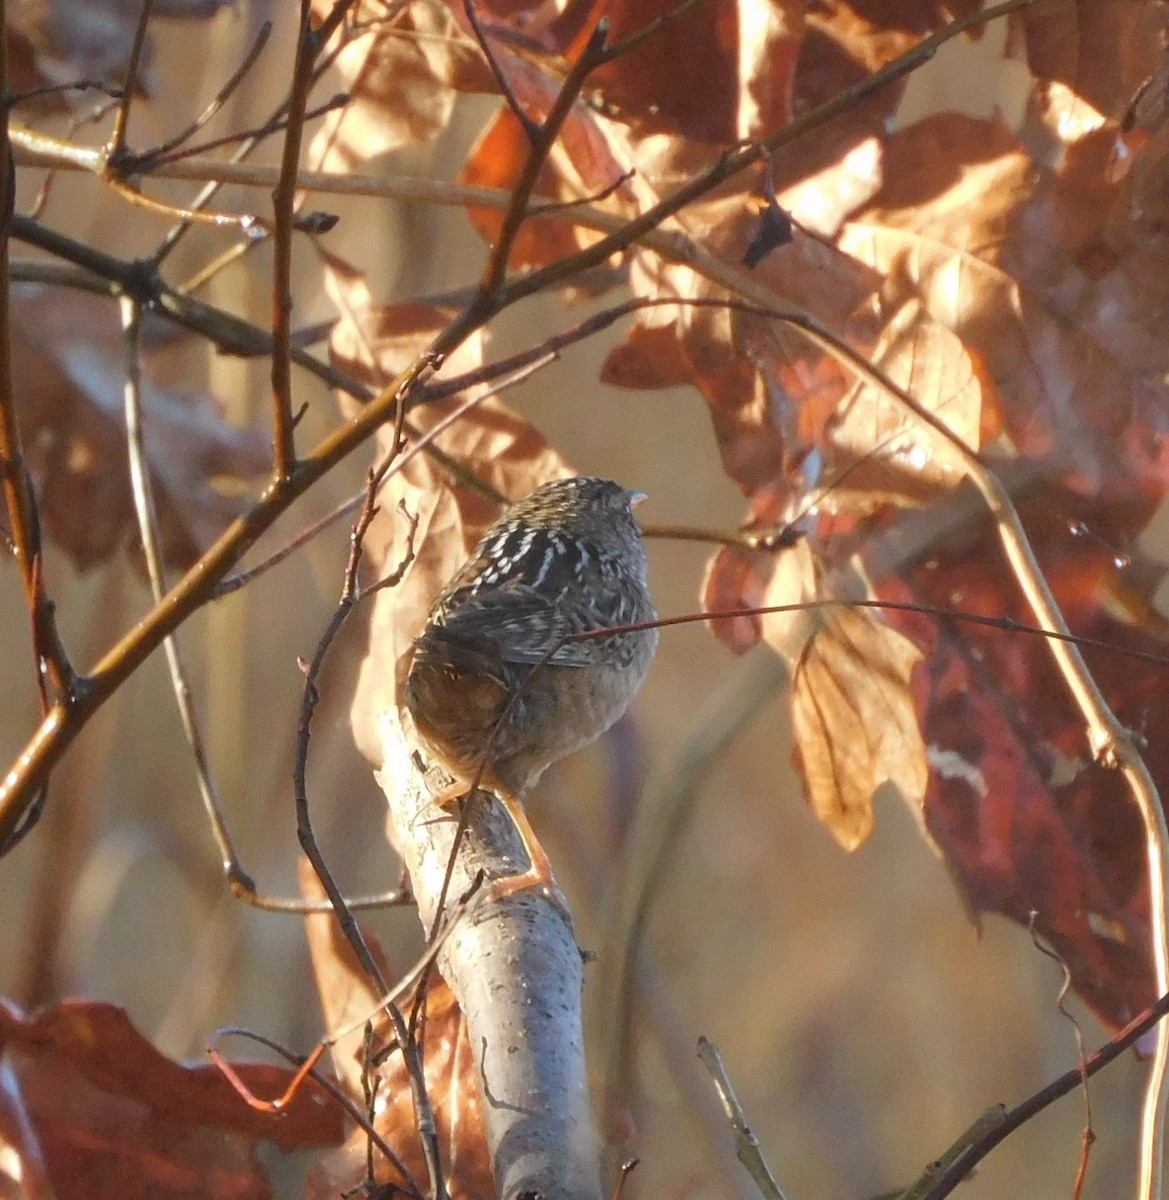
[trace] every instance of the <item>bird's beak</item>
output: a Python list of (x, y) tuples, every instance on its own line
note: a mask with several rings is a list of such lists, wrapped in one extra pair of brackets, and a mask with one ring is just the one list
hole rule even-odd
[(638, 490), (633, 490), (629, 492), (629, 502), (631, 507), (635, 507), (648, 498), (647, 494)]

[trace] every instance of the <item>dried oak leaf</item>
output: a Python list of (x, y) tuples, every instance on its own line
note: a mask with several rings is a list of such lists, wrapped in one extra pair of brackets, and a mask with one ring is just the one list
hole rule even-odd
[[(1017, 457), (1044, 463), (1043, 474), (1073, 480), (1080, 493), (1142, 495), (1149, 515), (1169, 483), (1169, 391), (1162, 381), (1169, 355), (1151, 312), (1169, 300), (1169, 272), (1156, 268), (1159, 259), (1169, 268), (1169, 243), (1137, 236), (1141, 207), (1122, 183), (1101, 194), (1113, 132), (1101, 128), (1071, 144), (1059, 171), (1044, 170), (1001, 126), (952, 116), (924, 122), (888, 140), (886, 184), (869, 209), (843, 228), (840, 245), (878, 270), (897, 272), (935, 321), (958, 337), (996, 386), (1001, 421)], [(934, 190), (919, 154), (954, 182), (942, 192)]]
[[(912, 641), (871, 611), (843, 608), (821, 615), (795, 661), (791, 691), (792, 720), (798, 749), (797, 758), (814, 812), (843, 847), (853, 850), (867, 839), (873, 828), (872, 798), (881, 785), (892, 782), (911, 803), (921, 801), (929, 771), (909, 682), (923, 653)], [(771, 619), (764, 619), (765, 636)]]
[[(99, 298), (30, 285), (13, 287), (12, 360), (18, 417), (44, 529), (82, 569), (103, 561), (138, 535), (128, 467), (124, 414), (124, 352), (115, 310)], [(144, 380), (142, 394), (145, 454), (158, 510), (161, 548), (167, 562), (186, 567), (213, 542), (246, 503), (238, 487), (222, 489), (217, 480), (252, 480), (271, 464), (264, 439), (252, 431), (233, 428), (222, 419), (217, 402), (210, 395), (162, 389)]]
[[(688, 266), (664, 262), (649, 250), (634, 252), (630, 281), (634, 295), (661, 302), (638, 313), (623, 344), (610, 352), (602, 377), (617, 384), (638, 376), (642, 385), (675, 383), (687, 375), (707, 399), (724, 468), (747, 494), (773, 483), (786, 469), (796, 467), (819, 440), (845, 384), (822, 405), (817, 395), (810, 404), (803, 399), (803, 373), (822, 360), (815, 346), (775, 317), (726, 305), (726, 290)], [(799, 305), (832, 327), (842, 325), (880, 283), (877, 275), (842, 255), (819, 239), (797, 230), (793, 243), (770, 255), (750, 275), (750, 286), (766, 306), (783, 312)], [(756, 219), (749, 177), (732, 189), (687, 207), (676, 219), (683, 232), (734, 271), (754, 236)], [(825, 190), (816, 196), (807, 180), (792, 193), (780, 190), (777, 202), (802, 221), (831, 230), (858, 198), (872, 193), (880, 180), (870, 148), (863, 148), (820, 178)], [(669, 189), (667, 172), (642, 171), (645, 185)], [(667, 350), (670, 335), (677, 343)]]
[[(679, 135), (693, 141), (725, 144), (782, 126), (790, 118), (790, 81), (804, 31), (805, 0), (736, 0), (734, 4), (700, 5), (674, 19), (667, 19), (654, 33), (629, 52), (600, 67), (588, 80), (599, 107), (611, 118), (634, 125), (641, 134), (660, 133)], [(607, 0), (594, 8), (595, 17), (610, 19), (610, 43), (639, 32), (655, 21), (669, 17), (675, 6), (667, 0)]]
[[(343, 25), (333, 41), (340, 47), (335, 62), (351, 98), (344, 107), (328, 115), (313, 143), (313, 153), (323, 170), (350, 171), (373, 158), (403, 146), (428, 141), (445, 128), (453, 112), (457, 91), (490, 91), (493, 79), (479, 49), (458, 25), (450, 11), (435, 2), (388, 6), (372, 0), (356, 5), (350, 22)], [(334, 8), (330, 0), (314, 0), (318, 19), (325, 16)]]
[[(445, 981), (432, 970), (424, 1005), (423, 1072), (432, 1106), (447, 1188), (453, 1200), (494, 1200), (498, 1193), (494, 1184), (479, 1091), (477, 1049), (470, 1044), (464, 1017)], [(425, 1193), (426, 1168), (417, 1128), (410, 1083), (401, 1053), (392, 1053), (382, 1065), (370, 1069), (375, 1127)], [(364, 1129), (356, 1129), (342, 1148), (313, 1166), (306, 1191), (306, 1200), (332, 1200), (368, 1183), (369, 1140)], [(402, 1173), (373, 1147), (373, 1184), (398, 1189), (406, 1185)]]
[[(10, 1145), (42, 1185), (41, 1195), (55, 1195), (60, 1200), (147, 1200), (222, 1198), (226, 1200), (265, 1200), (274, 1194), (254, 1153), (257, 1140), (272, 1141), (287, 1150), (336, 1145), (342, 1135), (340, 1111), (328, 1095), (309, 1080), (280, 1114), (265, 1114), (250, 1107), (214, 1065), (185, 1067), (166, 1058), (136, 1031), (123, 1011), (110, 1005), (73, 1001), (27, 1016), (0, 1002), (0, 1049), (6, 1080), (0, 1105), (0, 1128), (15, 1136)], [(280, 1096), (292, 1078), (289, 1069), (241, 1064), (236, 1068), (249, 1089), (262, 1096)]]
[(1074, 0), (1057, 6), (1037, 5), (1013, 18), (1023, 24), (1027, 60), (1033, 74), (1040, 79), (1061, 82), (1096, 109), (1113, 117), (1120, 116), (1142, 82), (1155, 70), (1161, 53), (1165, 13), (1158, 0)]
[[(997, 911), (1025, 925), (1034, 911), (1037, 929), (1068, 965), (1077, 990), (1108, 1025), (1119, 1028), (1150, 1002), (1156, 991), (1149, 936), (1149, 896), (1144, 828), (1121, 773), (1093, 760), (1082, 717), (1055, 668), (1046, 639), (971, 625), (958, 620), (895, 612), (887, 615), (924, 653), (912, 681), (914, 702), (932, 766), (921, 814), (972, 914)], [(1088, 666), (1120, 723), (1135, 732), (1157, 787), (1169, 789), (1169, 752), (1162, 738), (1144, 739), (1165, 691), (1169, 666), (1128, 657), (1125, 649), (1165, 656), (1169, 650), (1169, 624), (1153, 608), (1149, 598), (1166, 574), (1165, 565), (1133, 554), (1118, 558), (1117, 545), (1126, 545), (1135, 517), (1125, 504), (1048, 485), (1020, 502), (1030, 541), (1073, 632), (1107, 644), (1083, 649)], [(900, 575), (877, 584), (880, 598), (922, 603), (1031, 624), (1033, 619), (1014, 585), (989, 521), (983, 519), (954, 532)]]

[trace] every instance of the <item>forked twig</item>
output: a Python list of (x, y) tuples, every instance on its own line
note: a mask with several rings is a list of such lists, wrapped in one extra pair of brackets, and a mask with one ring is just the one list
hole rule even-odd
[(1007, 1111), (1004, 1105), (996, 1104), (987, 1109), (940, 1155), (927, 1165), (917, 1179), (907, 1189), (890, 1194), (887, 1200), (922, 1200), (953, 1165), (975, 1145), (1003, 1124), (1006, 1119)]
[(472, 303), (469, 312), (493, 305), (503, 290), (510, 255), (521, 227), (530, 215), (529, 204), (541, 171), (589, 75), (610, 57), (606, 44), (609, 23), (607, 18), (602, 17), (569, 71), (548, 114), (539, 124), (513, 190), (483, 276), (480, 296)]
[(258, 1098), (247, 1086), (239, 1075), (213, 1044), (207, 1050), (208, 1056), (248, 1105), (258, 1111), (273, 1114), (279, 1113), (289, 1105), (298, 1093), (305, 1079), (311, 1077), (316, 1078), (315, 1068), (326, 1048), (322, 1041), (305, 1058), (281, 1095), (273, 1099)]
[[(141, 304), (124, 294), (119, 301), (125, 350), (124, 412), (132, 496), (151, 592), (157, 605), (168, 589), (159, 545), (157, 511), (149, 470), (146, 464), (142, 418), (141, 359)], [(173, 690), (186, 736), (192, 752), (199, 789), (227, 880), (234, 893), (238, 888), (255, 893), (254, 883), (239, 865), (239, 858), (224, 817), (217, 787), (213, 778), (203, 736), (194, 708), (189, 679), (174, 633), (164, 639), (163, 645)]]
[[(371, 472), (366, 505), (355, 526), (341, 599), (305, 671), (306, 676), (299, 721), (294, 782), (298, 840), (329, 899), (338, 922), (361, 965), (381, 995), (390, 992), (380, 968), (329, 869), (314, 836), (309, 808), (306, 776), (312, 721), (319, 697), (317, 680), (330, 646), (363, 595), (356, 589), (356, 575), (362, 552), (362, 537), (374, 515), (376, 490)], [(383, 1007), (392, 1022), (410, 1082), (416, 1121), (429, 1174), (432, 1200), (446, 1200), (447, 1193), (437, 1135), (437, 1125), (427, 1088), (420, 1049), (410, 1032), (407, 1022), (397, 1005), (389, 1002)], [(405, 553), (397, 568), (382, 582), (386, 586), (397, 585), (413, 559), (416, 520), (411, 519)]]
[(137, 166), (150, 172), (156, 162), (163, 160), (186, 143), (215, 117), (244, 80), (258, 61), (270, 38), (273, 27), (271, 20), (265, 20), (260, 26), (254, 39), (239, 65), (197, 117), (173, 137), (153, 148), (146, 154), (137, 156)]
[[(333, 910), (329, 902), (275, 897), (259, 892), (251, 876), (244, 869), (230, 833), (192, 697), (189, 676), (174, 634), (164, 639), (164, 650), (173, 689), (185, 734), (193, 756), (198, 786), (226, 879), (233, 896), (261, 910), (299, 915)], [(132, 495), (151, 591), (156, 604), (165, 596), (167, 584), (159, 543), (157, 511), (145, 451), (141, 373), (141, 305), (130, 297), (120, 297), (126, 360), (124, 409)], [(401, 890), (373, 896), (362, 896), (346, 900), (351, 910), (364, 910), (411, 902), (410, 894)]]
[(1056, 1100), (1071, 1092), (1110, 1063), (1151, 1029), (1160, 1024), (1169, 1012), (1169, 993), (1163, 995), (1112, 1038), (1075, 1068), (1063, 1074), (1004, 1115), (1003, 1119), (972, 1142), (964, 1153), (955, 1158), (929, 1190), (922, 1195), (921, 1200), (942, 1200), (951, 1194), (976, 1165), (1013, 1132)]

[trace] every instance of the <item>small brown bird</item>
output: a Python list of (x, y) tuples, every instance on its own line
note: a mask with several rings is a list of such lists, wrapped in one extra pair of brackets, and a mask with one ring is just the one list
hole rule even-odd
[(551, 870), (519, 802), (550, 764), (595, 740), (623, 714), (646, 677), (658, 643), (657, 628), (568, 639), (578, 635), (654, 620), (657, 615), (647, 585), (647, 560), (641, 531), (631, 509), (644, 496), (603, 478), (575, 477), (547, 483), (510, 507), (487, 531), (473, 553), (432, 606), (424, 632), (416, 640), (404, 697), (424, 750), (458, 781), (440, 802), (448, 803), (464, 794), (481, 769), (480, 786), (498, 796), (513, 818), (530, 862), (529, 871), (494, 884), (496, 896), (551, 881)]

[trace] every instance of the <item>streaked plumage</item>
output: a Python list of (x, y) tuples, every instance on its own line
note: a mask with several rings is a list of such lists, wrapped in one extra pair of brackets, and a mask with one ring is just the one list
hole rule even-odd
[[(521, 796), (553, 762), (594, 740), (620, 717), (640, 687), (652, 661), (658, 640), (657, 630), (617, 633), (564, 643), (565, 636), (651, 620), (657, 616), (646, 583), (647, 561), (641, 532), (634, 519), (631, 506), (641, 496), (605, 479), (579, 477), (546, 484), (515, 504), (486, 533), (471, 556), (432, 607), (425, 630), (417, 640), (404, 698), (425, 749), (456, 777), (469, 782), (487, 755), (483, 786)], [(492, 732), (521, 686), (522, 693), (492, 740)]]

